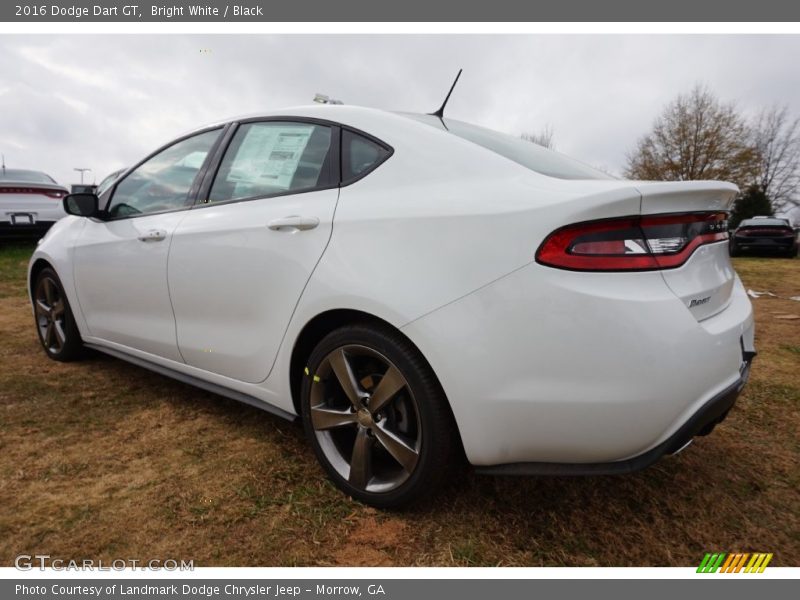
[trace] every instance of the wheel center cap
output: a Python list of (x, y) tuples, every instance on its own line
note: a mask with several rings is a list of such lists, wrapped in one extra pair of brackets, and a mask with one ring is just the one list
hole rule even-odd
[(374, 423), (372, 416), (368, 409), (364, 408), (359, 410), (357, 414), (357, 420), (360, 425), (364, 427), (371, 427)]

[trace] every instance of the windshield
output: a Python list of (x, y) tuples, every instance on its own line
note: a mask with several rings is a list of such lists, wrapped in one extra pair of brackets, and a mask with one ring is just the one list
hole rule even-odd
[(100, 184), (97, 187), (96, 192), (95, 192), (97, 196), (101, 196), (118, 178), (125, 170), (125, 168), (115, 171), (102, 180)]
[(436, 116), (408, 113), (399, 113), (405, 116), (444, 130), (496, 153), (540, 174), (561, 179), (601, 179), (608, 180), (616, 178), (574, 159), (531, 142), (513, 136), (452, 119), (440, 119)]
[(33, 183), (48, 184), (55, 184), (56, 182), (45, 173), (27, 170), (15, 169), (4, 169), (0, 171), (0, 181)]

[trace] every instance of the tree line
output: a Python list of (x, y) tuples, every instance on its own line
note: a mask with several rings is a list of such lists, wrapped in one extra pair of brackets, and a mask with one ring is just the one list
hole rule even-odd
[(748, 118), (739, 111), (734, 103), (724, 103), (706, 87), (698, 84), (690, 92), (679, 95), (665, 106), (655, 120), (651, 131), (639, 139), (634, 149), (627, 156), (625, 176), (632, 179), (681, 181), (690, 180), (725, 180), (737, 184), (741, 191), (731, 215), (731, 225), (735, 227), (743, 219), (758, 215), (772, 216), (776, 211), (788, 211), (800, 204), (800, 118), (794, 117), (786, 105), (774, 105), (760, 110), (754, 117)]
[[(722, 180), (736, 183), (740, 189), (731, 217), (731, 224), (734, 228), (743, 219), (758, 215), (772, 216), (776, 211), (785, 212), (800, 205), (800, 118), (793, 116), (786, 105), (775, 105), (762, 109), (753, 117), (746, 117), (735, 104), (723, 102), (704, 85), (697, 84), (687, 93), (681, 94), (666, 105), (654, 121), (651, 131), (640, 138), (633, 150), (628, 153), (624, 176), (636, 180), (682, 181), (697, 180)], [(521, 138), (554, 150), (554, 131), (549, 125), (535, 133), (522, 133)]]

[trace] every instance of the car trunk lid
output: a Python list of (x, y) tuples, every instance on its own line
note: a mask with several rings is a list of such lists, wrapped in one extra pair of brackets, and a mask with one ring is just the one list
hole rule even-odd
[[(661, 271), (664, 281), (698, 321), (708, 318), (724, 310), (729, 304), (736, 276), (730, 261), (727, 242), (722, 241), (699, 246), (681, 267)], [(641, 213), (644, 220), (655, 215), (697, 213), (729, 213), (739, 188), (730, 183), (711, 181), (694, 182), (644, 182), (636, 184), (641, 194)]]
[(6, 216), (18, 212), (35, 212), (39, 210), (46, 210), (58, 205), (69, 192), (61, 186), (41, 183), (9, 182), (0, 182), (0, 214)]

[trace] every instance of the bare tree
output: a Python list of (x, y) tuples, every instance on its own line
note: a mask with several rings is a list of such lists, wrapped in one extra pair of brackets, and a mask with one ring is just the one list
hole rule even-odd
[(538, 133), (522, 133), (520, 137), (524, 140), (531, 142), (552, 150), (555, 150), (554, 135), (553, 128), (548, 124), (541, 129)]
[(776, 208), (785, 209), (800, 205), (798, 194), (800, 190), (800, 118), (792, 119), (786, 106), (773, 106), (762, 111), (755, 120), (753, 127), (753, 142), (758, 154), (758, 169), (755, 182), (773, 202)]
[(666, 106), (654, 123), (652, 132), (639, 139), (636, 149), (627, 156), (626, 176), (635, 179), (680, 181), (687, 180), (725, 180), (735, 182), (742, 190), (751, 184), (758, 169), (757, 152), (753, 145), (750, 129), (733, 104), (723, 104), (705, 87), (698, 84), (687, 94), (682, 94)]

